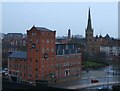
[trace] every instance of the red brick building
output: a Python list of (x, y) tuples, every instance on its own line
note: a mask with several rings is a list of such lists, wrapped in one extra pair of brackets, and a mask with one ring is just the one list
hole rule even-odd
[(82, 61), (81, 57), (81, 53), (76, 53), (78, 54), (72, 54), (58, 55), (56, 57), (56, 62), (57, 60), (56, 64), (57, 62), (56, 67), (56, 76), (58, 81), (60, 81), (61, 78), (65, 78), (73, 76), (77, 76), (80, 75), (81, 71), (81, 61)]
[(31, 80), (34, 81), (38, 79), (42, 79), (51, 80), (51, 75), (49, 74), (54, 74), (55, 70), (56, 55), (55, 46), (55, 37), (56, 31), (52, 31), (48, 29), (39, 27), (34, 27), (34, 26), (29, 30), (27, 32), (27, 80)]
[[(61, 79), (62, 78), (69, 77), (75, 75), (79, 75), (81, 70), (81, 61), (82, 61), (81, 57), (81, 53), (70, 54), (60, 55), (56, 55), (56, 47), (55, 43), (56, 41), (55, 34), (56, 36), (56, 31), (52, 31), (46, 28), (38, 27), (33, 26), (30, 30), (27, 30), (27, 52), (14, 52), (9, 56), (8, 65), (9, 72), (10, 76), (14, 77), (17, 81), (21, 81), (21, 80), (33, 82), (37, 80), (46, 80), (52, 83), (56, 81)], [(16, 67), (12, 67), (13, 65), (17, 65), (17, 69)], [(15, 70), (15, 74), (14, 72)]]
[(17, 81), (26, 80), (26, 67), (27, 57), (27, 53), (25, 52), (14, 52), (9, 56), (8, 61), (8, 67), (9, 75), (10, 75), (12, 80)]

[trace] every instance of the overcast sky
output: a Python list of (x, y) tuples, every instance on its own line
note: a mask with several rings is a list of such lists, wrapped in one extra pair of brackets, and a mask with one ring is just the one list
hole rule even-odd
[(92, 26), (94, 30), (94, 36), (97, 35), (101, 34), (100, 33), (104, 36), (107, 34), (108, 34), (113, 37), (117, 38), (118, 36), (118, 3), (116, 2), (106, 2), (100, 3), (94, 2), (96, 3), (90, 2), (83, 2), (69, 3), (71, 2), (64, 3), (66, 2), (61, 3), (47, 2), (48, 3), (36, 2), (29, 3), (27, 2), (19, 2), (13, 3), (15, 2), (11, 2), (9, 3), (7, 2), (2, 4), (2, 29), (4, 33), (8, 33), (12, 32), (12, 33), (16, 32), (20, 33), (26, 33), (26, 30), (28, 30), (34, 25), (38, 27), (45, 27), (52, 30), (56, 30), (57, 34), (57, 36), (60, 36), (67, 35), (67, 30), (70, 29), (71, 29), (72, 33), (72, 35), (77, 35), (77, 34), (85, 36), (85, 29), (87, 25), (88, 14), (89, 6), (91, 10)]

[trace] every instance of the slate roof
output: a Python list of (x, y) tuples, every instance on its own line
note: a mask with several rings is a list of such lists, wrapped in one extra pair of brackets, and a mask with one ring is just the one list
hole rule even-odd
[(43, 27), (34, 27), (38, 30), (43, 31), (52, 31), (48, 29)]
[(18, 51), (20, 52), (16, 51), (14, 52), (12, 52), (9, 56), (9, 58), (27, 58), (27, 52), (22, 52)]

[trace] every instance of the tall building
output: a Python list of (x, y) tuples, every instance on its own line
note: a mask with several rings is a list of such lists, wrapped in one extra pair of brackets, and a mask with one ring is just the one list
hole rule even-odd
[(42, 79), (50, 80), (52, 79), (50, 74), (56, 74), (54, 73), (55, 71), (56, 54), (55, 47), (55, 37), (56, 31), (52, 31), (46, 28), (38, 27), (33, 26), (30, 30), (27, 30), (27, 60), (28, 58), (27, 63), (27, 80), (35, 81), (35, 80), (39, 79), (44, 80)]

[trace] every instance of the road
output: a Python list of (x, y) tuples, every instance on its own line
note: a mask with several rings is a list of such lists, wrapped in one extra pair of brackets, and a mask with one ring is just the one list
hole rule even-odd
[[(96, 84), (99, 85), (106, 84), (110, 83), (117, 82), (118, 79), (116, 78), (119, 76), (115, 75), (114, 76), (115, 72), (112, 68), (112, 66), (107, 66), (109, 67), (105, 67), (101, 69), (97, 70), (91, 70), (88, 72), (84, 71), (81, 73), (83, 74), (78, 77), (80, 78), (76, 80), (66, 81), (68, 82), (63, 82), (59, 84), (56, 85), (57, 87), (62, 88), (76, 88), (74, 87), (79, 88), (77, 86), (85, 87), (89, 86), (88, 87)], [(99, 80), (99, 83), (93, 83), (92, 85), (91, 80), (91, 79), (95, 79)]]

